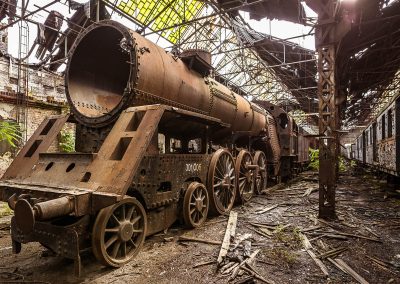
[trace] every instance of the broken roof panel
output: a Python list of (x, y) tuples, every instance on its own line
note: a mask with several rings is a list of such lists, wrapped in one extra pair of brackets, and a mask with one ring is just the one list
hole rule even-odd
[[(245, 1), (237, 0), (218, 0), (219, 7), (223, 9), (229, 9), (233, 7), (242, 6), (239, 10), (249, 12), (251, 19), (259, 20), (263, 18), (283, 20), (289, 21), (295, 23), (301, 24), (305, 24), (306, 15), (304, 9), (301, 4), (299, 0), (264, 0), (266, 1), (252, 0)], [(238, 14), (237, 10), (229, 13), (234, 16)]]

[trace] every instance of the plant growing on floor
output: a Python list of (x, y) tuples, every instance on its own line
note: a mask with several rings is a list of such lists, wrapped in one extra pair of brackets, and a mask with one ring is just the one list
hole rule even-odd
[(13, 214), (13, 210), (11, 210), (7, 204), (7, 203), (0, 202), (0, 218), (6, 216), (12, 215)]
[[(319, 170), (319, 149), (315, 149), (309, 148), (310, 163), (309, 164), (308, 168), (312, 170)], [(340, 156), (338, 159), (339, 167), (339, 172), (343, 172), (347, 170), (347, 168), (344, 160), (343, 157)]]
[(75, 149), (75, 139), (73, 133), (70, 131), (65, 131), (65, 130), (60, 132), (59, 146), (61, 151), (64, 152), (68, 152), (66, 153), (73, 152)]
[(22, 137), (21, 131), (19, 125), (16, 123), (11, 121), (7, 121), (3, 120), (5, 121), (0, 121), (0, 141), (6, 141), (11, 147), (15, 147), (18, 142)]
[(339, 159), (339, 172), (345, 172), (347, 169), (347, 167), (343, 157), (340, 156)]
[(319, 168), (319, 149), (315, 149), (309, 148), (309, 152), (310, 162), (308, 168), (312, 170), (318, 170)]

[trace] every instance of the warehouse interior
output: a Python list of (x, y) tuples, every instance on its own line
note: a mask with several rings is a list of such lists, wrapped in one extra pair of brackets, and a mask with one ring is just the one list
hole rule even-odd
[[(188, 283), (400, 283), (400, 202), (400, 99), (399, 95), (400, 21), (400, 0), (394, 0), (114, 0), (0, 0), (0, 178), (0, 283)], [(142, 227), (136, 228), (134, 223), (125, 224), (125, 208), (129, 211), (130, 199), (136, 199), (132, 211), (144, 214)], [(213, 188), (232, 185), (234, 193), (212, 203)], [(119, 230), (115, 237), (106, 238), (111, 218), (116, 218)], [(200, 174), (181, 183), (181, 171)], [(120, 203), (123, 207), (123, 222), (115, 212)], [(219, 183), (211, 179), (225, 169)], [(151, 196), (151, 187), (157, 187), (156, 196)], [(163, 181), (162, 174), (174, 177)], [(114, 151), (105, 148), (116, 143)], [(134, 157), (127, 161), (126, 152)], [(115, 252), (107, 253), (109, 245)]]

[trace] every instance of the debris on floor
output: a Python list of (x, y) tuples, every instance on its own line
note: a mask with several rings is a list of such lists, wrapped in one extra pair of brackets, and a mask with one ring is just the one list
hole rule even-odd
[(313, 172), (305, 172), (290, 183), (268, 188), (263, 195), (255, 196), (246, 205), (234, 207), (229, 216), (220, 216), (209, 219), (202, 227), (191, 230), (184, 230), (179, 224), (146, 240), (144, 248), (134, 260), (121, 268), (115, 269), (104, 268), (96, 263), (90, 253), (82, 254), (84, 264), (83, 279), (78, 279), (73, 276), (73, 262), (50, 255), (46, 257), (36, 258), (44, 249), (38, 244), (28, 244), (20, 255), (15, 256), (10, 252), (9, 221), (3, 222), (4, 218), (0, 219), (0, 246), (5, 249), (0, 252), (0, 278), (9, 281), (34, 281), (74, 283), (80, 282), (93, 283), (236, 283), (400, 283), (400, 200), (386, 194), (387, 185), (371, 175), (356, 176), (342, 175), (339, 181), (337, 191), (337, 221), (328, 221), (318, 219), (318, 184), (313, 180), (317, 175)]

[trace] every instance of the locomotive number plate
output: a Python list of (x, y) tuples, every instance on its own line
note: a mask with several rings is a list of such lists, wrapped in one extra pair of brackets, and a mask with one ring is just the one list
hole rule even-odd
[(201, 171), (201, 164), (199, 163), (189, 163), (191, 164), (186, 164), (186, 172), (197, 172)]

